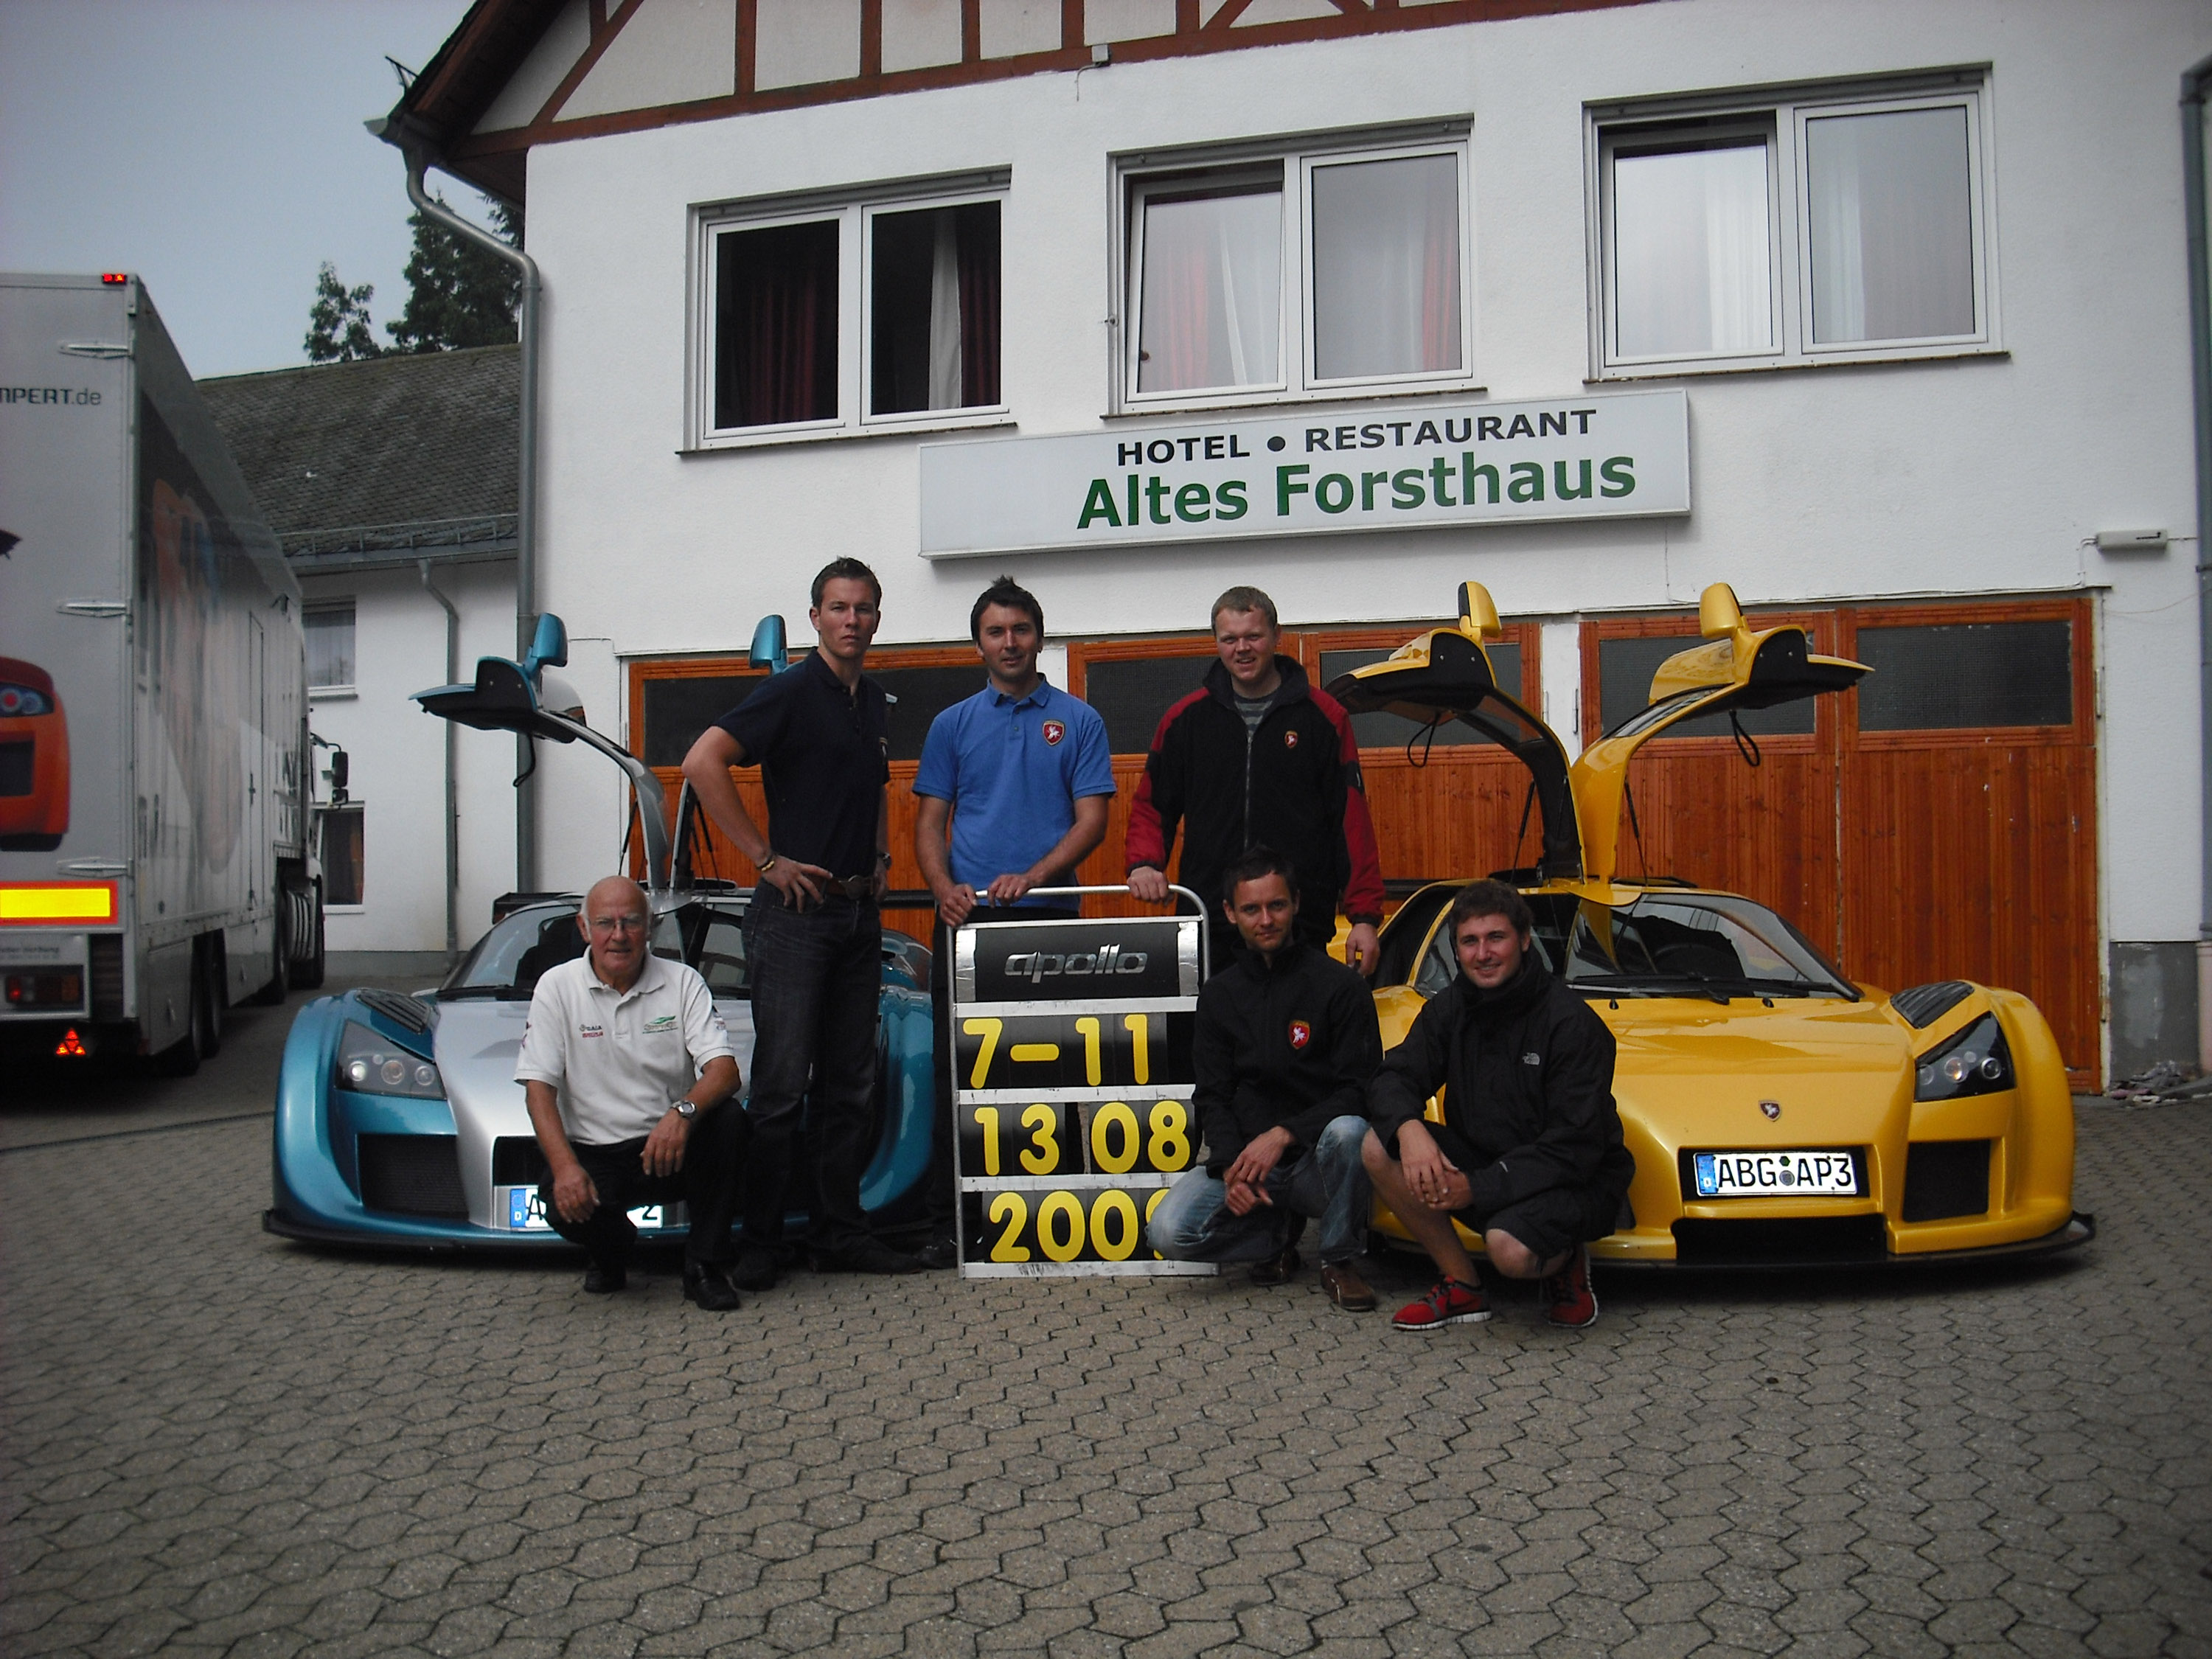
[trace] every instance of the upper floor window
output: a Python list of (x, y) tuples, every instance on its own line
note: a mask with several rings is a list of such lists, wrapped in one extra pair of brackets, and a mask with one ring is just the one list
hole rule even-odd
[(356, 604), (350, 599), (339, 603), (308, 605), (301, 613), (306, 644), (308, 685), (313, 690), (349, 690), (356, 685)]
[(1594, 112), (1599, 303), (1593, 308), (1601, 373), (1617, 375), (1956, 352), (1996, 344), (1980, 74), (1882, 95), (1823, 92), (1701, 108), (1613, 110)]
[(1469, 374), (1465, 143), (1454, 141), (1353, 151), (1290, 151), (1246, 161), (1128, 171), (1121, 400), (1125, 406), (1243, 402), (1369, 389), (1465, 383)]
[(704, 445), (883, 426), (957, 424), (1000, 412), (1000, 198), (988, 195), (844, 205), (777, 215), (702, 214), (699, 222), (700, 359), (694, 440)]

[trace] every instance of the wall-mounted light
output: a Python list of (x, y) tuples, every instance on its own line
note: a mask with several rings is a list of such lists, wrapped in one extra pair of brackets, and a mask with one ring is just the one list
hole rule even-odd
[(2124, 553), (2164, 552), (2168, 547), (2168, 535), (2165, 529), (2100, 530), (2095, 536), (2095, 544), (2100, 551), (2106, 554)]

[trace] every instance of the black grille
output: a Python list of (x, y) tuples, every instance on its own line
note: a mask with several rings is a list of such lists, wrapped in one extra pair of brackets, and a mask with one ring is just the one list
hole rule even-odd
[(0, 743), (0, 797), (22, 797), (30, 795), (33, 790), (33, 773), (34, 745), (30, 740)]
[(546, 1178), (547, 1166), (542, 1151), (534, 1137), (500, 1137), (494, 1141), (491, 1178), (495, 1186), (538, 1185)]
[(428, 1030), (432, 1023), (430, 1012), (422, 1002), (414, 998), (386, 989), (372, 988), (356, 993), (361, 1002), (391, 1019), (404, 1029), (420, 1034)]
[(1965, 981), (1948, 981), (1916, 986), (1893, 994), (1891, 1000), (1892, 1007), (1915, 1029), (1923, 1029), (1972, 994), (1973, 987)]
[(362, 1134), (356, 1137), (362, 1200), (367, 1208), (398, 1213), (465, 1219), (467, 1208), (459, 1176), (457, 1136)]
[(89, 940), (90, 1014), (96, 1020), (119, 1020), (124, 1017), (125, 994), (124, 938), (118, 934), (94, 934)]
[(1909, 1146), (1901, 1218), (1910, 1223), (1985, 1214), (1989, 1206), (1990, 1139), (1912, 1143)]
[(1685, 1265), (1784, 1266), (1879, 1261), (1887, 1259), (1887, 1241), (1881, 1216), (1872, 1214), (1844, 1217), (1733, 1220), (1681, 1219), (1673, 1224), (1679, 1263)]

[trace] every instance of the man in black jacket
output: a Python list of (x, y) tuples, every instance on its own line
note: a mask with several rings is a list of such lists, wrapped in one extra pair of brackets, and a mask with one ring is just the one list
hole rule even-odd
[(1358, 1312), (1374, 1308), (1375, 1297), (1351, 1265), (1364, 1245), (1371, 1196), (1360, 1152), (1369, 1132), (1362, 1108), (1368, 1083), (1381, 1060), (1379, 1027), (1371, 994), (1358, 974), (1293, 935), (1297, 900), (1291, 864), (1272, 850), (1256, 848), (1232, 863), (1224, 877), (1224, 910), (1247, 947), (1200, 991), (1194, 1031), (1194, 1104), (1209, 1160), (1182, 1175), (1153, 1214), (1148, 1231), (1153, 1249), (1170, 1260), (1254, 1263), (1254, 1283), (1283, 1283), (1302, 1265), (1295, 1244), (1306, 1217), (1319, 1218), (1322, 1286), (1339, 1306)]
[[(1497, 881), (1477, 881), (1458, 894), (1447, 921), (1462, 975), (1425, 1006), (1370, 1085), (1364, 1164), (1383, 1200), (1426, 1249), (1443, 1277), (1429, 1293), (1394, 1316), (1394, 1329), (1421, 1333), (1490, 1317), (1472, 1259), (1454, 1230), (1455, 1218), (1481, 1235), (1492, 1266), (1511, 1279), (1542, 1279), (1551, 1322), (1577, 1328), (1595, 1322), (1598, 1306), (1589, 1286), (1588, 1243), (1613, 1232), (1634, 1170), (1611, 1091), (1616, 1044), (1590, 1006), (1552, 975), (1531, 946), (1532, 911), (1516, 890)], [(1424, 1103), (1443, 1087), (1444, 1122), (1425, 1121)]]

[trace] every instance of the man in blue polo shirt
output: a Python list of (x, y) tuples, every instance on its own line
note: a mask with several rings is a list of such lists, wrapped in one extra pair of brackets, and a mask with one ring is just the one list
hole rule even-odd
[(937, 1121), (929, 1187), (930, 1241), (921, 1259), (933, 1267), (954, 1266), (951, 1042), (948, 1016), (951, 929), (972, 922), (1077, 915), (1076, 904), (1030, 898), (1032, 889), (1070, 884), (1080, 862), (1103, 842), (1115, 785), (1103, 720), (1089, 704), (1048, 684), (1036, 665), (1044, 631), (1041, 605), (1008, 576), (987, 587), (971, 609), (971, 632), (989, 677), (983, 690), (939, 714), (928, 732), (913, 791), (917, 798), (916, 855), (937, 905), (933, 980), (937, 1006)]

